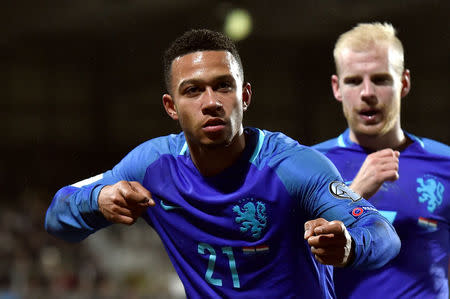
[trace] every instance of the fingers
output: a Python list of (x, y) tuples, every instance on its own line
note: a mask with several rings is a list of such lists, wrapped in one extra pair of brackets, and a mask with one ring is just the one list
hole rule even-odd
[(116, 214), (117, 215), (113, 215), (107, 219), (111, 222), (120, 224), (131, 225), (133, 224), (137, 221), (137, 217), (129, 217), (124, 215)]
[(111, 208), (111, 212), (115, 213), (114, 214), (126, 217), (133, 218), (138, 218), (142, 213), (145, 209), (144, 207), (136, 208), (132, 209), (125, 207), (123, 207), (116, 205), (112, 207)]
[(149, 206), (153, 206), (155, 204), (151, 197), (151, 193), (140, 184), (141, 183), (136, 182), (120, 181), (113, 185), (106, 185), (100, 192), (98, 198), (98, 205), (100, 211), (108, 221), (115, 223), (120, 223), (129, 225), (134, 223), (137, 219)]
[(366, 157), (365, 163), (371, 165), (379, 165), (377, 166), (384, 165), (396, 165), (398, 169), (399, 158), (400, 152), (396, 151), (391, 150), (393, 149), (384, 149), (370, 154)]
[(341, 234), (345, 231), (345, 227), (344, 225), (341, 221), (335, 220), (333, 221), (324, 223), (323, 225), (316, 227), (314, 231), (316, 235), (329, 234)]
[(396, 160), (397, 158), (397, 162), (400, 155), (400, 153), (399, 151), (395, 151), (389, 148), (387, 148), (382, 150), (374, 152), (368, 155), (367, 157), (369, 160), (372, 159), (381, 159), (386, 158)]
[(313, 246), (311, 249), (312, 254), (314, 254), (315, 259), (319, 262), (326, 265), (340, 266), (344, 263), (345, 257), (345, 249), (343, 248), (337, 249), (332, 251), (328, 249), (315, 249)]
[(340, 267), (344, 266), (348, 263), (352, 248), (352, 239), (345, 226), (341, 221), (333, 221), (329, 222), (324, 219), (321, 218), (312, 220), (305, 223), (305, 239), (307, 239), (308, 243), (311, 247), (311, 253), (314, 254), (316, 260), (323, 264), (326, 264)]
[(304, 226), (305, 232), (305, 239), (307, 239), (307, 235), (310, 236), (324, 234), (337, 233), (341, 232), (342, 233), (345, 229), (345, 227), (341, 221), (336, 220), (329, 222), (326, 219), (322, 218), (319, 218), (305, 222)]
[(369, 164), (369, 172), (374, 178), (377, 182), (381, 184), (385, 181), (394, 181), (398, 179), (400, 174), (398, 173), (399, 167), (399, 158), (400, 152), (389, 149), (384, 149), (368, 156)]
[(386, 148), (378, 151), (371, 154), (376, 154), (380, 156), (384, 156), (388, 157), (389, 156), (397, 158), (400, 156), (400, 152), (396, 150), (393, 150), (389, 148)]
[(321, 225), (316, 226), (313, 230), (314, 233), (307, 239), (310, 246), (319, 247), (326, 247), (324, 248), (335, 246), (340, 244), (345, 246), (346, 240), (345, 232), (346, 230), (344, 224), (340, 221), (334, 221), (328, 222), (324, 219), (325, 223), (320, 221)]
[(390, 169), (383, 171), (383, 176), (385, 181), (395, 181), (399, 179), (398, 166), (397, 169), (393, 169), (393, 170)]
[(372, 153), (368, 155), (354, 179), (351, 185), (351, 189), (363, 196), (364, 198), (368, 199), (377, 192), (385, 181), (396, 181), (399, 177), (399, 158), (400, 152), (388, 148)]
[(322, 218), (317, 218), (319, 219), (316, 219), (305, 222), (304, 227), (305, 231), (304, 235), (304, 239), (308, 239), (315, 234), (315, 232), (314, 230), (318, 227), (327, 223), (329, 222)]
[(154, 206), (154, 202), (149, 191), (138, 182), (134, 181), (121, 181), (117, 183), (118, 189), (124, 200), (129, 204), (141, 204), (147, 206)]

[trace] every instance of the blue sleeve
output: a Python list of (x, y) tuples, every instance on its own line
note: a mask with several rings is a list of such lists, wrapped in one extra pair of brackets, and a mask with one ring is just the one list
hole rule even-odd
[(98, 209), (97, 198), (103, 184), (99, 181), (91, 185), (81, 187), (67, 186), (59, 190), (55, 195), (46, 213), (45, 220), (45, 228), (47, 232), (66, 241), (75, 242), (83, 240), (92, 233), (110, 224), (102, 215)]
[[(393, 226), (378, 212), (374, 206), (347, 187), (343, 182), (337, 169), (325, 156), (318, 152), (309, 148), (305, 148), (299, 153), (285, 151), (289, 156), (278, 169), (278, 174), (293, 197), (298, 199), (301, 207), (306, 213), (308, 219), (324, 218), (329, 221), (336, 220), (343, 221), (355, 243), (355, 259), (350, 267), (358, 269), (373, 269), (381, 267), (397, 255), (400, 249), (400, 240)], [(298, 177), (302, 183), (298, 184)]]
[(145, 143), (139, 146), (132, 151), (118, 164), (113, 169), (89, 179), (80, 182), (73, 185), (64, 187), (56, 193), (46, 213), (45, 220), (45, 229), (51, 234), (67, 241), (74, 242), (81, 241), (96, 231), (111, 224), (110, 222), (105, 219), (99, 210), (98, 203), (98, 196), (101, 190), (104, 186), (114, 184), (121, 180), (142, 182), (147, 166), (158, 158), (161, 153), (155, 149), (165, 141), (161, 138)]
[(400, 250), (401, 244), (400, 240), (393, 226), (379, 213), (371, 213), (359, 219), (352, 225), (347, 228), (355, 243), (355, 257), (353, 263), (347, 267), (351, 268), (365, 270), (377, 269), (383, 266), (392, 259), (397, 256)]

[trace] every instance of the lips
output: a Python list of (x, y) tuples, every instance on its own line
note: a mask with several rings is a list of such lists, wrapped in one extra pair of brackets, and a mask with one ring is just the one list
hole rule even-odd
[(359, 116), (364, 120), (368, 122), (376, 122), (379, 117), (380, 117), (381, 113), (381, 111), (377, 109), (364, 109), (360, 111), (359, 112)]
[(224, 121), (218, 118), (213, 118), (215, 119), (210, 119), (203, 125), (204, 129), (205, 127), (214, 126), (224, 125), (225, 123)]
[(225, 121), (219, 118), (212, 118), (214, 119), (209, 119), (203, 126), (203, 130), (207, 133), (218, 133), (222, 131), (225, 127)]

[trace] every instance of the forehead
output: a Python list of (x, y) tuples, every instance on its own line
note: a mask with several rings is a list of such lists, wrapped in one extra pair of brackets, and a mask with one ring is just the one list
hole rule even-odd
[(356, 50), (349, 48), (345, 48), (341, 50), (339, 65), (342, 73), (373, 72), (389, 72), (393, 70), (392, 55), (394, 51), (390, 49), (386, 46), (378, 45), (365, 50)]
[(231, 53), (227, 51), (198, 51), (178, 57), (173, 60), (171, 70), (173, 86), (177, 86), (181, 81), (192, 79), (206, 80), (217, 76), (228, 75), (234, 76), (236, 81), (240, 77), (239, 66), (237, 62)]

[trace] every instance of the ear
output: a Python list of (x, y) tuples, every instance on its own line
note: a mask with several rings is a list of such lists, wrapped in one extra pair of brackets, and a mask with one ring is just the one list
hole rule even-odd
[(168, 94), (164, 94), (162, 98), (164, 107), (168, 115), (174, 120), (178, 120), (178, 116), (174, 101), (173, 100), (172, 96)]
[(337, 101), (342, 102), (342, 97), (339, 84), (339, 79), (337, 75), (332, 75), (331, 78), (331, 83), (334, 96)]
[(248, 108), (251, 102), (251, 100), (252, 92), (250, 83), (246, 82), (243, 87), (242, 93), (242, 97), (243, 111), (246, 111)]
[(402, 88), (401, 91), (401, 96), (402, 98), (406, 96), (409, 92), (411, 87), (410, 72), (407, 68), (403, 72), (401, 79)]

